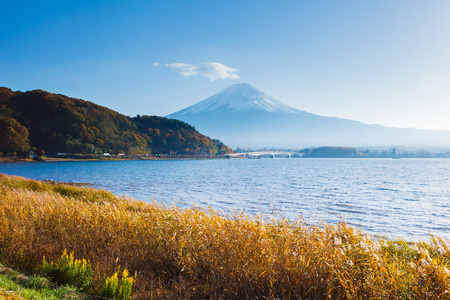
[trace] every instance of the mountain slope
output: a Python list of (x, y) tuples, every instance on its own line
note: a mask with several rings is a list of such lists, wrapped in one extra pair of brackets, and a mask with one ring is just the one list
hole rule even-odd
[(235, 84), (208, 98), (182, 110), (169, 115), (166, 117), (177, 119), (191, 124), (206, 134), (216, 136), (229, 145), (233, 147), (303, 147), (327, 145), (340, 146), (387, 146), (394, 145), (417, 146), (450, 146), (450, 131), (407, 129), (385, 127), (380, 125), (369, 125), (359, 122), (340, 118), (320, 116), (290, 107), (270, 97), (247, 84)]
[[(0, 144), (0, 152), (9, 153), (13, 152), (26, 153), (31, 146), (49, 153), (64, 152), (89, 154), (103, 152), (136, 154), (159, 153), (169, 153), (190, 154), (197, 153), (212, 154), (230, 151), (226, 146), (201, 134), (191, 126), (183, 122), (155, 116), (146, 116), (131, 118), (109, 109), (90, 102), (40, 90), (25, 92), (14, 92), (9, 89), (0, 87), (0, 128), (4, 127), (0, 135), (1, 140), (8, 142)], [(21, 145), (14, 150), (11, 145)], [(12, 143), (18, 139), (20, 143)]]
[(236, 84), (232, 85), (218, 93), (185, 109), (178, 112), (179, 115), (186, 115), (206, 112), (217, 113), (228, 111), (240, 113), (256, 110), (271, 112), (297, 113), (301, 111), (283, 104), (251, 86), (251, 85), (243, 83), (244, 84)]

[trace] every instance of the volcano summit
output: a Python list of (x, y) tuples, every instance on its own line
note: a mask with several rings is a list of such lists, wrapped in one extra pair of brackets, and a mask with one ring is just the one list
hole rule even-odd
[(166, 116), (189, 123), (202, 133), (216, 138), (233, 147), (298, 147), (321, 146), (325, 145), (362, 147), (367, 146), (427, 146), (450, 147), (450, 131), (392, 128), (379, 125), (370, 125), (351, 120), (333, 117), (326, 117), (313, 114), (288, 106), (272, 98), (248, 84), (243, 83), (231, 85), (218, 93), (206, 99), (184, 109)]

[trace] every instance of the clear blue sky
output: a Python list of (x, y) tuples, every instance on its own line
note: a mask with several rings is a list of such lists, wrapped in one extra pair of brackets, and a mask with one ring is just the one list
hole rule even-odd
[(3, 1), (0, 13), (0, 85), (22, 91), (41, 89), (91, 101), (131, 116), (138, 114), (166, 115), (204, 99), (233, 83), (246, 82), (287, 104), (316, 114), (354, 119), (370, 124), (377, 123), (389, 126), (440, 129), (450, 130), (450, 1), (379, 0), (339, 1), (209, 1), (25, 1)]

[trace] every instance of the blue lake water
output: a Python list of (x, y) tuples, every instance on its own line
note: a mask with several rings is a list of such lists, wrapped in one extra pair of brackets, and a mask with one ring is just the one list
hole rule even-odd
[(185, 160), (56, 162), (38, 163), (0, 163), (0, 172), (30, 178), (93, 183), (95, 188), (103, 188), (119, 195), (128, 195), (141, 200), (175, 204), (179, 207), (201, 206), (229, 212), (237, 209), (251, 215), (260, 214), (269, 217), (274, 215), (294, 220), (300, 215), (309, 223), (317, 223), (316, 217), (329, 222), (337, 222), (344, 218), (347, 222), (372, 233), (385, 234), (390, 237), (400, 236), (408, 240), (428, 239), (430, 233), (450, 240), (450, 159), (280, 159)]

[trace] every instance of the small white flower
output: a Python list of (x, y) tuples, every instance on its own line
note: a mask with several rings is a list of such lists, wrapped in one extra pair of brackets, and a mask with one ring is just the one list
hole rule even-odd
[(380, 257), (376, 254), (373, 254), (372, 256), (375, 261), (381, 261)]
[(421, 259), (420, 262), (422, 266), (426, 267), (430, 265), (430, 263), (426, 260), (425, 259)]
[(426, 249), (421, 248), (420, 250), (420, 254), (421, 252), (422, 256), (426, 256), (427, 259), (430, 259), (430, 256), (428, 250)]
[(378, 242), (374, 242), (373, 245), (373, 250), (377, 252), (381, 250), (381, 246)]
[(360, 243), (360, 247), (363, 249), (367, 248), (366, 247), (365, 243), (363, 243), (365, 242), (361, 240)]

